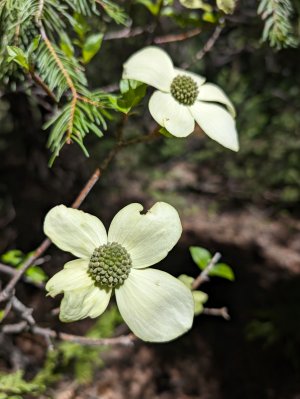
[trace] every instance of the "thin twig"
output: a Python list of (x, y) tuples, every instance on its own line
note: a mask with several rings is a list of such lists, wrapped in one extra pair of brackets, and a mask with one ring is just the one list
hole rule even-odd
[(108, 166), (118, 153), (120, 150), (128, 146), (141, 143), (145, 143), (151, 141), (156, 138), (162, 136), (159, 134), (160, 126), (157, 126), (155, 129), (148, 134), (143, 136), (139, 136), (135, 138), (124, 141), (118, 141), (108, 154), (106, 158), (103, 161), (100, 166), (101, 171), (102, 171), (106, 170)]
[(153, 41), (156, 44), (162, 44), (176, 42), (184, 41), (198, 35), (202, 32), (202, 28), (196, 28), (189, 31), (177, 34), (172, 34), (161, 36), (155, 37)]
[(12, 297), (6, 304), (4, 309), (3, 312), (0, 322), (1, 323), (2, 323), (10, 312), (10, 311), (12, 307)]
[[(102, 40), (106, 41), (131, 38), (147, 33), (153, 33), (155, 27), (151, 26), (144, 28), (139, 27), (135, 28), (126, 28), (119, 30), (111, 32), (107, 32)], [(176, 34), (171, 34), (160, 36), (154, 37), (153, 43), (158, 44), (162, 44), (183, 41), (189, 39), (198, 35), (203, 30), (200, 28), (195, 28), (189, 31)]]
[[(18, 269), (16, 269), (10, 266), (0, 263), (0, 273), (6, 274), (10, 276), (14, 276), (18, 273)], [(23, 276), (26, 283), (30, 284), (39, 288), (44, 288), (45, 284), (41, 282), (37, 282), (32, 280), (28, 277), (27, 276)], [(35, 264), (36, 265), (44, 263), (45, 262), (44, 258), (41, 258), (34, 262)], [(43, 262), (38, 262), (41, 261), (42, 261), (43, 259)]]
[(201, 60), (214, 46), (220, 36), (220, 35), (223, 30), (224, 26), (222, 25), (218, 25), (215, 29), (211, 36), (209, 38), (200, 51), (198, 51), (191, 62), (185, 62), (182, 66), (183, 69), (187, 69), (197, 61)]
[(2, 331), (3, 333), (8, 334), (16, 334), (20, 333), (26, 329), (27, 327), (27, 323), (26, 321), (22, 321), (14, 324), (8, 324), (4, 326), (3, 325)]
[(44, 91), (51, 99), (54, 103), (58, 103), (57, 99), (54, 94), (45, 82), (35, 73), (33, 69), (29, 68), (29, 73), (33, 81), (41, 87)]
[(103, 40), (106, 41), (114, 40), (118, 39), (131, 38), (142, 34), (148, 31), (148, 29), (146, 29), (146, 30), (139, 27), (131, 29), (132, 28), (126, 28), (119, 30), (111, 32), (107, 32), (104, 36)]
[(4, 264), (0, 263), (0, 272), (6, 274), (11, 275), (9, 276), (14, 276), (17, 272), (18, 271), (10, 266), (8, 266)]
[(221, 308), (203, 308), (203, 309), (202, 313), (208, 315), (214, 316), (218, 316), (222, 317), (226, 320), (230, 320), (230, 315), (229, 315), (227, 307), (223, 307)]
[[(22, 266), (13, 277), (7, 285), (0, 293), (0, 302), (7, 300), (10, 297), (11, 293), (15, 286), (26, 271), (34, 262), (37, 259), (47, 250), (51, 243), (51, 242), (47, 237), (41, 244), (25, 262)], [(78, 208), (82, 203), (85, 199), (95, 184), (98, 180), (100, 176), (100, 170), (97, 168), (75, 200), (72, 205), (73, 208)]]
[(106, 338), (93, 338), (75, 335), (61, 332), (57, 332), (51, 329), (39, 327), (40, 326), (34, 326), (31, 331), (36, 334), (41, 335), (45, 337), (47, 336), (53, 339), (59, 339), (65, 341), (91, 346), (108, 345), (123, 345), (128, 346), (132, 345), (137, 338), (132, 334), (124, 335), (118, 337)]
[(22, 319), (28, 323), (28, 325), (32, 326), (35, 325), (35, 321), (32, 315), (33, 311), (33, 309), (26, 306), (15, 296), (13, 296), (12, 299), (12, 307), (16, 312), (20, 314)]
[(137, 338), (132, 334), (124, 335), (118, 337), (106, 338), (93, 338), (75, 335), (56, 331), (49, 328), (44, 328), (36, 325), (30, 326), (25, 322), (27, 321), (23, 321), (15, 324), (9, 324), (2, 327), (2, 332), (6, 334), (18, 334), (24, 331), (28, 330), (35, 334), (42, 336), (45, 338), (60, 340), (76, 343), (83, 345), (91, 346), (110, 345), (121, 345), (128, 346), (132, 345)]
[(101, 174), (101, 173), (98, 167), (93, 173), (75, 200), (71, 206), (76, 209), (77, 208), (79, 208), (94, 186), (99, 179)]
[(192, 289), (194, 290), (198, 288), (201, 284), (209, 280), (209, 278), (208, 276), (210, 272), (216, 263), (220, 260), (221, 256), (221, 254), (217, 252), (212, 258), (208, 264), (205, 268), (198, 276), (194, 281), (192, 285)]
[(6, 300), (10, 297), (11, 293), (15, 286), (29, 267), (33, 264), (35, 260), (41, 256), (51, 244), (51, 242), (49, 239), (45, 239), (41, 244), (34, 252), (24, 263), (22, 266), (13, 277), (9, 282), (5, 288), (0, 292), (0, 302), (2, 302)]
[(200, 60), (204, 57), (204, 55), (212, 49), (219, 37), (223, 29), (223, 26), (219, 25), (218, 25), (211, 36), (207, 41), (203, 47), (200, 51), (196, 53), (195, 58), (195, 59), (199, 61)]

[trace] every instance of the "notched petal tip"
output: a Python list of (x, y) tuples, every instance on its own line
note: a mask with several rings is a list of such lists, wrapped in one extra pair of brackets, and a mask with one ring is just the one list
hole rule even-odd
[(147, 213), (141, 213), (144, 207), (139, 204), (131, 204), (119, 211), (114, 218), (109, 229), (108, 238), (110, 242), (117, 242), (125, 247), (131, 257), (133, 268), (144, 268), (153, 265), (166, 257), (168, 253), (178, 241), (182, 232), (181, 222), (177, 211), (174, 207), (164, 202), (158, 202), (149, 209)]

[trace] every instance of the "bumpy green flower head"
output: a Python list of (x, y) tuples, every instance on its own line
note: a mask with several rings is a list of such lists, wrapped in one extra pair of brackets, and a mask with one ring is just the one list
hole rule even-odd
[(88, 274), (97, 285), (112, 288), (123, 284), (126, 279), (128, 278), (132, 264), (131, 257), (123, 246), (115, 242), (98, 247), (95, 249), (90, 259), (88, 270)]
[(170, 90), (172, 95), (175, 99), (177, 101), (182, 104), (189, 106), (194, 104), (197, 98), (199, 92), (197, 84), (191, 77), (184, 75), (177, 75), (173, 80), (171, 84)]

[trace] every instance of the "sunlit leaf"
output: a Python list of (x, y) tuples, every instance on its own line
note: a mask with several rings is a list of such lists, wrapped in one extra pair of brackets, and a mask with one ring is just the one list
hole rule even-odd
[(212, 269), (210, 270), (209, 275), (210, 276), (215, 276), (230, 280), (230, 281), (234, 281), (235, 278), (234, 273), (231, 267), (224, 263), (219, 263), (215, 265), (214, 265)]
[(205, 248), (199, 247), (190, 247), (190, 252), (194, 262), (196, 263), (199, 268), (203, 270), (207, 265), (211, 259), (212, 257), (211, 253), (207, 250)]
[(84, 63), (89, 63), (94, 56), (96, 55), (100, 48), (102, 43), (103, 37), (103, 33), (98, 33), (100, 34), (93, 34), (89, 36), (88, 37), (85, 42), (82, 49), (82, 55)]

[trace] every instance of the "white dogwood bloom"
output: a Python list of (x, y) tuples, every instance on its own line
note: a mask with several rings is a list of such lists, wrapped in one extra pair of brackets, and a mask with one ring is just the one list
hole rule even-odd
[(151, 46), (143, 49), (132, 55), (124, 65), (123, 79), (130, 79), (140, 81), (156, 88), (149, 101), (149, 111), (158, 124), (165, 128), (173, 135), (177, 137), (186, 137), (194, 131), (195, 121), (209, 137), (226, 147), (234, 151), (238, 151), (239, 147), (235, 121), (235, 110), (233, 105), (222, 89), (212, 83), (205, 83), (205, 78), (190, 72), (174, 67), (171, 59), (166, 52), (157, 47)]
[(44, 224), (45, 233), (55, 245), (79, 258), (66, 263), (63, 269), (56, 274), (47, 282), (46, 289), (52, 297), (60, 293), (65, 293), (60, 308), (60, 319), (66, 323), (88, 317), (95, 318), (104, 312), (114, 290), (119, 310), (123, 318), (135, 335), (146, 341), (161, 342), (172, 340), (190, 329), (192, 324), (194, 304), (191, 292), (182, 282), (165, 272), (148, 268), (165, 258), (181, 236), (182, 228), (178, 213), (171, 205), (159, 201), (145, 214), (141, 214), (143, 206), (135, 202), (120, 210), (114, 218), (107, 233), (105, 227), (99, 219), (85, 212), (60, 205), (50, 210), (46, 216)]

